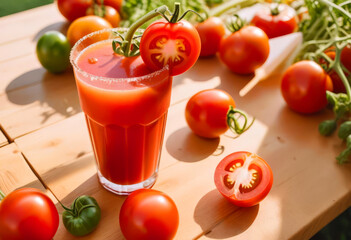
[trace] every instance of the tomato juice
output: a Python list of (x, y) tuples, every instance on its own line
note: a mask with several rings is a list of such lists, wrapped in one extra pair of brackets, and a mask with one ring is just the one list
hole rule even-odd
[(71, 59), (74, 71), (81, 107), (85, 114), (87, 124), (97, 164), (99, 180), (106, 189), (119, 194), (127, 194), (139, 188), (150, 188), (156, 180), (168, 108), (170, 103), (172, 80), (167, 67), (155, 72), (150, 72), (143, 62), (140, 56), (126, 58), (114, 53), (112, 47), (112, 40), (106, 40), (95, 43), (85, 48), (78, 46), (84, 42), (84, 37), (72, 50)]

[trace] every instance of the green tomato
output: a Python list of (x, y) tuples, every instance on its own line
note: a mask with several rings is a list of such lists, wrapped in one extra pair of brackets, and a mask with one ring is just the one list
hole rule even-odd
[(70, 63), (69, 58), (70, 52), (70, 48), (71, 50), (70, 44), (65, 35), (57, 31), (49, 31), (41, 36), (37, 43), (36, 50), (37, 56), (42, 66), (50, 72), (55, 73), (60, 73), (66, 70)]
[(72, 235), (79, 236), (83, 236), (88, 234), (92, 232), (97, 226), (100, 220), (101, 216), (101, 210), (96, 200), (92, 197), (83, 195), (77, 198), (73, 203), (70, 209), (66, 208), (62, 215), (62, 219), (65, 227)]

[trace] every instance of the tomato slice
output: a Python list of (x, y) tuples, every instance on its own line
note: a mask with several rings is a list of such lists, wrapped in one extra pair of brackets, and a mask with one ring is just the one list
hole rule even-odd
[(140, 53), (143, 60), (150, 69), (154, 71), (161, 69), (166, 65), (170, 65), (170, 74), (173, 76), (181, 74), (193, 66), (200, 54), (201, 44), (200, 38), (198, 33), (194, 26), (188, 22), (184, 20), (175, 23), (171, 23), (164, 20), (160, 20), (149, 25), (149, 26), (144, 32), (140, 41)]
[(270, 166), (260, 157), (255, 154), (244, 151), (239, 152), (234, 152), (223, 159), (218, 165), (215, 171), (214, 179), (216, 187), (223, 196), (235, 205), (242, 207), (249, 207), (257, 204), (265, 198), (271, 189), (273, 181), (273, 175)]

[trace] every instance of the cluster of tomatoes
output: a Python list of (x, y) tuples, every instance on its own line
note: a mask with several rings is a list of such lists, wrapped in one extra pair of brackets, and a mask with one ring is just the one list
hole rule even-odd
[[(282, 78), (281, 87), (281, 91), (285, 101), (290, 108), (295, 111), (304, 114), (310, 114), (318, 112), (326, 107), (328, 103), (326, 96), (326, 91), (329, 91), (337, 93), (346, 92), (345, 86), (337, 73), (332, 69), (327, 73), (321, 66), (326, 63), (324, 59), (321, 59), (319, 64), (314, 61), (308, 60), (300, 61), (294, 64), (287, 69)], [(345, 67), (347, 71), (351, 72), (351, 45), (349, 44), (342, 49), (340, 58), (341, 64)], [(331, 48), (325, 51), (325, 54), (333, 60), (335, 57), (335, 51)], [(348, 75), (346, 71), (344, 75)]]
[(53, 73), (60, 73), (65, 71), (70, 66), (69, 57), (71, 47), (81, 38), (89, 33), (107, 28), (118, 27), (121, 19), (119, 11), (121, 10), (122, 0), (57, 0), (57, 6), (59, 11), (70, 23), (66, 36), (59, 31), (49, 31), (41, 36), (37, 43), (36, 50), (37, 55), (40, 62), (44, 68)]

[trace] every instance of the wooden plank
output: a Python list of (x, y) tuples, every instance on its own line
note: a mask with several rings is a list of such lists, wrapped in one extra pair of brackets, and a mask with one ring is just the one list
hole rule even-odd
[(25, 187), (30, 187), (39, 189), (45, 192), (46, 190), (38, 179), (33, 173), (27, 164), (21, 153), (15, 144), (13, 143), (6, 146), (0, 148), (0, 189), (6, 194), (7, 194), (14, 190), (18, 188)]
[(9, 143), (5, 135), (0, 131), (0, 147), (4, 146), (8, 144), (9, 144)]
[[(0, 18), (0, 45), (6, 44), (18, 40), (25, 38), (28, 38), (31, 42), (35, 43), (41, 35), (47, 31), (52, 30), (59, 30), (66, 34), (68, 23), (60, 13), (56, 5), (54, 4), (50, 4), (48, 5), (42, 6), (18, 13), (13, 14)], [(22, 46), (17, 46), (17, 49), (23, 51), (27, 50)]]
[[(239, 98), (237, 83), (223, 77), (231, 74), (224, 72), (220, 87), (225, 89), (233, 95), (239, 107), (257, 118), (256, 122), (248, 132), (236, 139), (232, 139), (230, 132), (215, 140), (205, 140), (197, 137), (190, 132), (183, 117), (186, 101), (181, 101), (170, 108), (160, 169), (160, 176), (154, 188), (164, 191), (174, 199), (180, 212), (180, 226), (176, 239), (203, 238), (230, 238), (235, 237), (239, 239), (284, 239), (301, 237), (306, 239), (346, 208), (350, 201), (350, 166), (338, 166), (334, 158), (343, 145), (336, 137), (332, 139), (321, 137), (316, 129), (319, 122), (329, 116), (328, 112), (307, 117), (298, 115), (287, 109), (280, 95), (278, 78), (274, 77), (268, 79), (243, 98)], [(84, 239), (96, 239), (102, 236), (106, 239), (123, 239), (116, 224), (112, 229), (110, 223), (118, 224), (118, 212), (124, 198), (108, 193), (98, 183), (95, 173), (93, 157), (91, 153), (82, 155), (78, 152), (89, 152), (88, 139), (78, 122), (84, 122), (83, 116), (76, 116), (36, 132), (17, 139), (16, 142), (37, 171), (41, 173), (44, 179), (66, 205), (81, 194), (89, 194), (98, 199), (104, 210), (103, 221), (95, 232)], [(275, 179), (271, 194), (257, 207), (246, 209), (240, 209), (228, 203), (216, 190), (213, 181), (213, 172), (218, 162), (229, 153), (240, 150), (247, 150), (261, 155), (272, 167)], [(72, 239), (61, 226), (57, 235), (58, 239)], [(57, 141), (56, 148), (48, 143)], [(224, 152), (218, 151), (219, 146)], [(63, 133), (66, 128), (66, 138)]]

